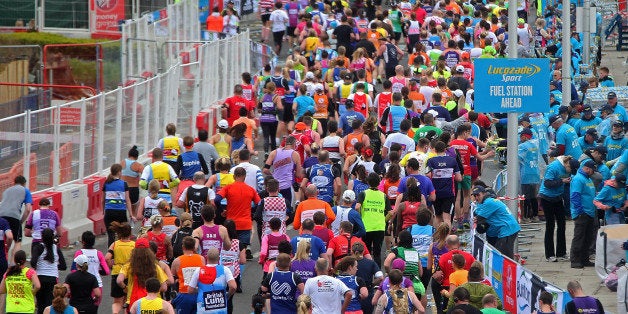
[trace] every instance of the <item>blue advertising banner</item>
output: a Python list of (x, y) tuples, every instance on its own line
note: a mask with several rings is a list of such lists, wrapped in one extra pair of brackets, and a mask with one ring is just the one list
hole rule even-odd
[(549, 112), (549, 59), (535, 59), (527, 58), (525, 59), (474, 59), (475, 70), (474, 91), (474, 110), (478, 112), (489, 113), (528, 112)]

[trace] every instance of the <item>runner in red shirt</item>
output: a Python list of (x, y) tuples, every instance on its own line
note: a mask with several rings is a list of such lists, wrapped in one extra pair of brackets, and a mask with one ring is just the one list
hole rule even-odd
[(351, 254), (351, 249), (354, 243), (361, 243), (364, 248), (364, 257), (368, 259), (372, 259), (371, 255), (363, 241), (358, 237), (352, 235), (353, 231), (353, 226), (351, 222), (347, 221), (342, 221), (340, 224), (340, 234), (329, 241), (327, 251), (327, 255), (330, 260), (334, 259), (333, 260), (333, 264), (330, 265), (335, 265), (344, 257)]
[(234, 182), (220, 189), (215, 198), (215, 204), (220, 205), (223, 198), (227, 200), (227, 206), (222, 215), (229, 219), (234, 220), (241, 248), (248, 246), (250, 242), (252, 226), (251, 212), (252, 208), (252, 203), (256, 205), (260, 203), (261, 199), (256, 191), (244, 182), (246, 177), (246, 170), (241, 167), (236, 167), (234, 171)]
[(243, 97), (243, 86), (239, 84), (234, 86), (234, 96), (227, 98), (224, 103), (222, 107), (222, 117), (228, 121), (230, 127), (233, 126), (234, 121), (239, 118), (239, 109), (242, 107), (246, 108), (249, 113), (249, 118), (255, 118), (254, 114), (255, 105), (250, 101)]
[[(446, 238), (446, 245), (449, 251), (441, 256), (438, 261), (438, 269), (434, 272), (433, 277), (436, 287), (433, 285), (431, 290), (439, 291), (443, 289), (449, 289), (449, 275), (454, 272), (452, 258), (454, 254), (461, 254), (465, 259), (464, 269), (469, 270), (475, 259), (470, 253), (463, 251), (459, 249), (460, 243), (457, 235), (448, 235)], [(443, 302), (446, 307), (448, 300), (443, 297)], [(439, 282), (441, 287), (437, 287)], [(440, 304), (436, 305), (440, 307)]]
[(456, 131), (456, 139), (450, 142), (450, 146), (457, 150), (461, 157), (463, 165), (463, 180), (458, 183), (458, 189), (462, 191), (462, 193), (458, 193), (455, 205), (455, 219), (461, 220), (467, 217), (469, 210), (470, 203), (469, 203), (472, 180), (471, 182), (471, 170), (470, 157), (473, 156), (477, 158), (479, 163), (487, 158), (494, 156), (495, 152), (491, 150), (484, 150), (481, 155), (472, 144), (465, 139), (471, 137), (471, 126), (468, 122), (459, 126)]
[[(309, 156), (310, 152), (310, 144), (312, 143), (312, 139), (308, 136), (307, 136), (305, 132), (307, 127), (304, 122), (298, 122), (295, 126), (295, 130), (289, 135), (296, 139), (294, 149), (298, 152), (302, 162), (305, 160), (306, 152)], [(282, 146), (284, 147), (285, 139), (283, 144), (282, 142)]]

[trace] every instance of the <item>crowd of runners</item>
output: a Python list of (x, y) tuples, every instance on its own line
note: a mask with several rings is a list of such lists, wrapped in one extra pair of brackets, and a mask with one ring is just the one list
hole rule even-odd
[[(562, 26), (555, 7), (539, 8), (534, 2), (518, 1), (517, 39), (508, 39), (506, 6), (503, 1), (389, 1), (259, 1), (263, 42), (272, 43), (280, 56), (284, 42), (290, 49), (283, 65), (267, 66), (258, 73), (242, 73), (242, 82), (234, 87), (234, 95), (225, 100), (217, 128), (179, 137), (175, 124), (166, 125), (165, 136), (150, 153), (151, 164), (141, 165), (137, 146), (130, 149), (126, 158), (113, 166), (103, 188), (108, 251), (95, 250), (95, 234), (85, 231), (73, 261), (66, 262), (54, 238), (62, 231), (59, 217), (45, 198), (33, 212), (25, 178), (17, 176), (14, 186), (4, 192), (0, 206), (0, 229), (9, 252), (0, 251), (3, 276), (0, 292), (7, 294), (4, 311), (17, 313), (96, 313), (102, 298), (113, 298), (112, 313), (230, 313), (234, 310), (258, 313), (422, 313), (433, 307), (437, 313), (501, 313), (502, 302), (486, 277), (482, 264), (462, 248), (458, 234), (473, 227), (504, 255), (515, 259), (514, 243), (523, 224), (545, 220), (545, 256), (548, 262), (569, 262), (572, 268), (592, 267), (593, 239), (599, 224), (625, 223), (628, 141), (624, 133), (628, 116), (613, 91), (608, 93), (608, 104), (596, 109), (586, 104), (587, 88), (615, 85), (607, 67), (598, 67), (596, 76), (584, 84), (571, 87), (571, 103), (562, 103), (559, 32)], [(552, 57), (552, 77), (547, 113), (522, 114), (519, 119), (519, 149), (521, 194), (525, 196), (520, 219), (513, 216), (481, 177), (483, 160), (493, 157), (506, 132), (504, 115), (474, 112), (474, 58), (505, 58), (508, 44), (516, 44), (519, 57)], [(567, 287), (574, 300), (566, 305), (565, 313), (604, 313), (601, 303), (585, 294), (576, 280)], [(217, 7), (210, 16), (212, 31), (229, 35), (237, 29), (237, 12), (228, 6), (223, 20)], [(260, 287), (249, 305), (233, 304), (233, 294), (242, 292), (242, 285)], [(245, 278), (245, 265), (255, 257), (264, 270), (264, 278)], [(551, 293), (541, 292), (536, 313), (555, 313)], [(574, 219), (574, 236), (568, 253), (564, 220)], [(34, 238), (29, 261), (20, 246), (22, 235)], [(574, 57), (583, 52), (577, 32), (572, 39)], [(102, 276), (112, 276), (111, 287), (103, 287)], [(251, 252), (251, 241), (259, 241), (260, 252)], [(73, 269), (65, 279), (59, 278), (59, 270)], [(261, 168), (252, 160), (264, 156)]]

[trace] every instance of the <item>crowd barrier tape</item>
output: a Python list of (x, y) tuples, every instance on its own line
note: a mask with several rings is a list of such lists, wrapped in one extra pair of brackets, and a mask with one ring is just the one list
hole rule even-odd
[(94, 227), (93, 221), (87, 218), (86, 212), (89, 210), (89, 203), (86, 184), (81, 184), (73, 183), (61, 186), (57, 189), (62, 195), (62, 199), (64, 216), (62, 220), (62, 225), (67, 229), (67, 233), (63, 235), (60, 240), (60, 245), (64, 247), (75, 241), (80, 241), (80, 238), (83, 232), (88, 231), (93, 231)]
[(106, 228), (104, 222), (104, 197), (103, 188), (106, 178), (103, 176), (91, 176), (83, 180), (83, 184), (87, 184), (87, 195), (88, 201), (87, 218), (93, 222), (93, 230), (94, 234), (98, 235), (106, 233)]
[(512, 313), (529, 314), (538, 309), (538, 299), (541, 291), (545, 290), (553, 295), (555, 313), (563, 314), (566, 303), (572, 300), (568, 292), (543, 279), (520, 264), (505, 256), (479, 236), (475, 234), (473, 244), (473, 256), (484, 265), (485, 274), (491, 281), (494, 288), (501, 300), (505, 311)]

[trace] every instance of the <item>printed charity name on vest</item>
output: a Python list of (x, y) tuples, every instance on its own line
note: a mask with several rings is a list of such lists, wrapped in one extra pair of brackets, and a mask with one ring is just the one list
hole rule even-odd
[(333, 292), (334, 290), (334, 286), (332, 281), (330, 280), (323, 280), (319, 279), (317, 282), (317, 291), (320, 292)]
[(222, 309), (226, 308), (226, 302), (225, 291), (219, 290), (209, 291), (203, 292), (204, 308), (207, 311), (213, 310)]
[(221, 248), (221, 241), (219, 240), (214, 240), (208, 239), (209, 237), (214, 238), (217, 236), (214, 234), (209, 234), (211, 235), (206, 234), (205, 237), (202, 242), (203, 242), (203, 251), (205, 251), (209, 250), (213, 248), (218, 249), (220, 252)]
[(324, 187), (330, 184), (330, 178), (324, 175), (324, 170), (320, 169), (322, 170), (318, 170), (316, 176), (313, 177), (311, 181), (313, 182), (311, 183), (318, 187)]
[(321, 208), (322, 209), (316, 209), (306, 210), (301, 213), (301, 222), (305, 221), (307, 219), (313, 219), (313, 215), (317, 212), (319, 212), (319, 211), (324, 213), (325, 211), (325, 210)]

